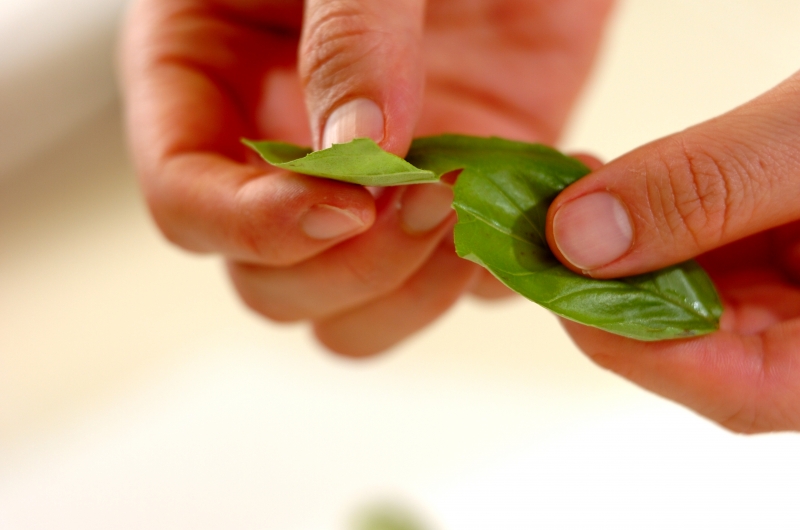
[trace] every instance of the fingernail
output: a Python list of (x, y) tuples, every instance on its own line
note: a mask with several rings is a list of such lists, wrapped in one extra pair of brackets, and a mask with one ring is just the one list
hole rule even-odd
[(451, 187), (444, 184), (434, 183), (409, 186), (405, 191), (400, 204), (400, 219), (403, 227), (409, 234), (418, 234), (430, 231), (441, 224), (452, 212), (453, 193)]
[(322, 135), (322, 149), (328, 148), (335, 144), (346, 143), (356, 138), (369, 138), (379, 143), (384, 137), (384, 117), (381, 108), (374, 102), (368, 99), (361, 98), (347, 102), (332, 112), (327, 121)]
[(314, 206), (305, 214), (300, 223), (302, 229), (308, 237), (320, 240), (325, 240), (337, 238), (356, 231), (366, 225), (355, 213), (332, 206), (323, 204)]
[(616, 260), (628, 251), (633, 241), (633, 231), (627, 208), (615, 195), (607, 192), (595, 192), (566, 203), (556, 213), (553, 220), (553, 231), (556, 245), (565, 258), (576, 267), (585, 271), (593, 270)]

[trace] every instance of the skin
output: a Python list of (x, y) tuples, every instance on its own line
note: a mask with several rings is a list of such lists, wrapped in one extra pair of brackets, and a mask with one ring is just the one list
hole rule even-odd
[(563, 324), (575, 341), (595, 362), (650, 390), (689, 407), (735, 432), (749, 433), (800, 429), (800, 208), (800, 123), (795, 119), (800, 111), (800, 72), (767, 93), (722, 116), (644, 146), (602, 167), (564, 191), (549, 208), (548, 237), (552, 248), (566, 264), (576, 270), (558, 249), (552, 221), (559, 210), (572, 201), (597, 191), (608, 191), (623, 200), (633, 223), (633, 240), (629, 249), (617, 259), (584, 273), (601, 279), (642, 273), (695, 257), (713, 278), (724, 304), (720, 332), (693, 339), (648, 343), (631, 340), (570, 322)]
[[(127, 119), (133, 155), (152, 215), (167, 238), (186, 249), (223, 255), (235, 287), (247, 305), (271, 320), (311, 322), (318, 338), (328, 347), (344, 355), (361, 356), (382, 351), (435, 320), (466, 291), (490, 298), (506, 296), (508, 291), (480, 268), (456, 257), (451, 244), (454, 213), (425, 233), (410, 232), (402, 221), (403, 205), (427, 192), (419, 186), (372, 193), (361, 187), (273, 170), (256, 161), (239, 142), (239, 137), (274, 139), (319, 146), (326, 118), (341, 104), (364, 97), (379, 105), (386, 121), (381, 147), (402, 156), (414, 136), (454, 132), (554, 143), (589, 70), (611, 2), (604, 0), (533, 1), (527, 0), (481, 0), (397, 1), (371, 0), (307, 1), (304, 13), (302, 2), (289, 0), (140, 0), (134, 5), (127, 22), (122, 57)], [(309, 237), (300, 230), (302, 213), (320, 204), (345, 209), (364, 224), (352, 233), (324, 241)]]
[[(241, 137), (277, 139), (320, 147), (328, 118), (341, 105), (362, 97), (376, 103), (383, 117), (380, 145), (403, 156), (413, 136), (450, 132), (554, 143), (589, 69), (611, 3), (607, 0), (521, 1), (505, 0), (396, 0), (308, 0), (305, 6), (293, 0), (139, 0), (131, 11), (123, 48), (123, 80), (132, 150), (152, 215), (167, 238), (186, 249), (223, 255), (241, 299), (265, 317), (281, 321), (309, 320), (321, 342), (337, 352), (357, 357), (382, 351), (436, 319), (465, 292), (501, 297), (505, 292), (468, 262), (455, 258), (451, 242), (452, 215), (422, 232), (410, 231), (403, 217), (410, 203), (426, 195), (425, 187), (411, 187), (373, 193), (360, 187), (272, 170), (256, 162), (237, 141)], [(566, 189), (550, 207), (547, 238), (556, 256), (574, 270), (598, 278), (613, 278), (653, 270), (697, 256), (719, 288), (725, 307), (720, 332), (695, 339), (642, 343), (564, 321), (576, 344), (600, 365), (740, 433), (800, 428), (800, 148), (800, 73), (763, 96), (723, 116), (649, 144), (605, 165), (593, 161), (595, 172)], [(555, 222), (560, 212), (583, 197), (603, 192), (623, 202), (631, 237), (619, 256), (584, 267), (571, 266), (567, 226)], [(361, 224), (349, 233), (326, 239), (313, 238), (301, 230), (303, 215), (320, 205), (345, 210)], [(588, 226), (606, 227), (600, 218)]]

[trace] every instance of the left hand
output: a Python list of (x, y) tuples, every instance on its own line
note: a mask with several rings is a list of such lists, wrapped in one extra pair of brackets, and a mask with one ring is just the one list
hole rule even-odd
[(429, 185), (389, 189), (375, 198), (362, 187), (257, 166), (238, 140), (242, 137), (276, 139), (320, 147), (368, 135), (393, 154), (405, 155), (413, 136), (452, 132), (554, 143), (591, 66), (612, 0), (408, 0), (393, 2), (370, 0), (136, 0), (131, 10), (123, 43), (123, 80), (132, 153), (152, 215), (167, 238), (187, 250), (216, 253), (228, 260), (231, 279), (245, 303), (270, 320), (311, 322), (319, 340), (337, 352), (358, 357), (382, 351), (434, 321), (467, 290), (496, 295), (498, 284), (475, 265), (457, 257), (451, 247), (453, 215), (448, 188)]
[(598, 278), (612, 278), (646, 272), (695, 257), (711, 275), (725, 304), (719, 332), (697, 338), (647, 343), (628, 339), (564, 320), (564, 325), (579, 347), (595, 362), (652, 391), (683, 404), (737, 433), (800, 429), (800, 71), (779, 86), (751, 102), (720, 117), (640, 148), (606, 165), (563, 191), (550, 207), (547, 234), (552, 249), (568, 268)]

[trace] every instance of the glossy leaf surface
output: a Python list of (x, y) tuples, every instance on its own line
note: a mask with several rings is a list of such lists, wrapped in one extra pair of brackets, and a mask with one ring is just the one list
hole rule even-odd
[(514, 291), (564, 317), (618, 334), (641, 340), (659, 340), (704, 334), (717, 329), (722, 307), (713, 285), (700, 266), (690, 261), (652, 273), (616, 280), (596, 280), (574, 273), (562, 265), (551, 252), (544, 235), (547, 208), (560, 191), (589, 172), (583, 164), (550, 148), (495, 138), (476, 138), (451, 135), (416, 140), (407, 158), (411, 163), (441, 174), (463, 167), (455, 186), (454, 206), (458, 214), (458, 223), (455, 228), (455, 243), (458, 254), (483, 266)]
[(337, 144), (330, 148), (314, 152), (309, 148), (300, 147), (283, 142), (242, 140), (245, 144), (253, 149), (271, 165), (299, 173), (369, 186), (387, 186), (431, 182), (439, 178), (431, 172), (418, 169), (401, 158), (382, 150), (373, 140), (363, 138), (355, 140), (347, 144)]

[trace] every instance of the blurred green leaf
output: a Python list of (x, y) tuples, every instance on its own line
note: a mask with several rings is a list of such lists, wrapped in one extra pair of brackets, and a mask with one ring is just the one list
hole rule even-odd
[(369, 508), (358, 517), (353, 530), (425, 530), (425, 527), (413, 516), (409, 510), (402, 509), (394, 505), (380, 505)]

